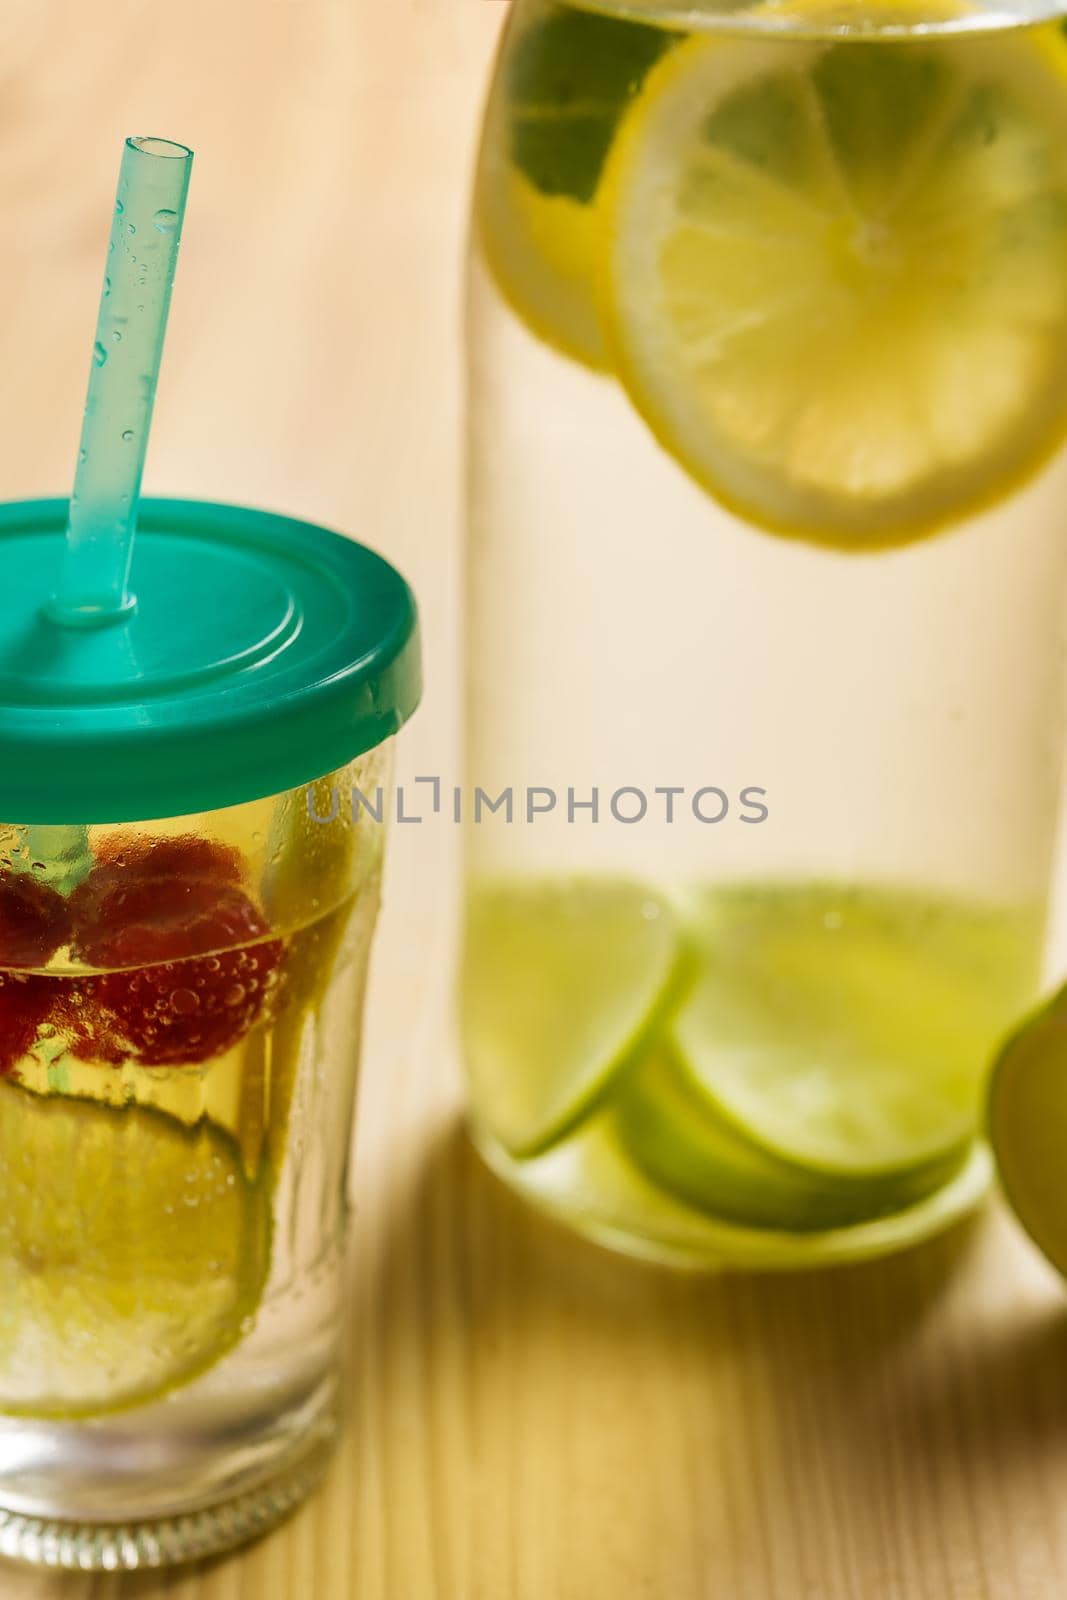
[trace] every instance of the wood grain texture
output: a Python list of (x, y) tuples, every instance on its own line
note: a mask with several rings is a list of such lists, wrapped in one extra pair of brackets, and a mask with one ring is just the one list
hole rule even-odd
[[(446, 1019), (455, 837), (448, 826), (400, 829), (392, 853), (388, 913), (378, 949), (360, 1123), (353, 1312), (354, 1412), (345, 1445), (321, 1495), (271, 1538), (234, 1559), (164, 1578), (59, 1580), (0, 1566), (0, 1600), (668, 1600), (1052, 1600), (1067, 1592), (1067, 1303), (1057, 1282), (1001, 1214), (892, 1262), (787, 1279), (688, 1279), (629, 1265), (572, 1240), (527, 1212), (476, 1164), (457, 1124), (459, 1096)], [(403, 565), (424, 597), (431, 692), (401, 751), (403, 772), (454, 772), (458, 470), (458, 268), (470, 143), (501, 4), (480, 0), (185, 0), (181, 8), (139, 0), (5, 0), (0, 13), (0, 262), (6, 314), (0, 321), (0, 496), (63, 490), (71, 472), (119, 139), (130, 130), (172, 136), (197, 147), (189, 221), (149, 471), (150, 489), (248, 500), (331, 522), (366, 536)]]

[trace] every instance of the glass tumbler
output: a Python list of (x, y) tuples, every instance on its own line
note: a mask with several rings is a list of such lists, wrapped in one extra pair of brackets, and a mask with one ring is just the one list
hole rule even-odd
[[(214, 1553), (268, 1527), (306, 1495), (322, 1471), (340, 1424), (348, 1170), (366, 970), (378, 911), (393, 735), (419, 692), (414, 611), (407, 586), (379, 557), (327, 531), (237, 508), (148, 502), (138, 543), (138, 617), (101, 635), (64, 638), (81, 683), (53, 656), (36, 672), (21, 629), (6, 627), (0, 646), (0, 685), (11, 701), (0, 738), (11, 802), (36, 821), (0, 824), (0, 1537), (0, 1554), (69, 1569), (152, 1567)], [(62, 514), (48, 504), (0, 509), (0, 546), (40, 567), (62, 539)], [(200, 628), (184, 654), (162, 611), (199, 598)], [(229, 586), (218, 630), (203, 630), (204, 606), (216, 583)], [(163, 581), (185, 565), (199, 569), (200, 597)], [(232, 585), (239, 570), (254, 604), (245, 608)]]

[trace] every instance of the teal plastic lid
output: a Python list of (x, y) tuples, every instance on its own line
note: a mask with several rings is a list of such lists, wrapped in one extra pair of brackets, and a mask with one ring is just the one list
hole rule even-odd
[(45, 604), (57, 587), (69, 505), (58, 499), (0, 504), (0, 820), (31, 825), (137, 821), (185, 815), (283, 792), (331, 771), (395, 733), (419, 703), (421, 680), (416, 606), (410, 588), (391, 565), (363, 546), (315, 525), (243, 507), (179, 500), (141, 500), (132, 577), (137, 604), (130, 616), (90, 630), (59, 626), (45, 615)]

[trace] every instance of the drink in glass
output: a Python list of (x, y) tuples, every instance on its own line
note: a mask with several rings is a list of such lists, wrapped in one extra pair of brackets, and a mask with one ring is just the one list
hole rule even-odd
[(395, 731), (418, 698), (414, 603), (401, 577), (370, 550), (323, 529), (258, 512), (181, 501), (141, 503), (135, 575), (138, 605), (124, 621), (64, 633), (39, 606), (63, 542), (68, 506), (58, 501), (0, 507), (0, 540), (14, 571), (0, 606), (0, 665), (6, 712), (0, 739), (8, 820), (0, 825), (0, 1555), (77, 1569), (151, 1566), (207, 1555), (259, 1533), (301, 1500), (320, 1476), (337, 1436), (341, 1410), (347, 1184), (366, 969), (379, 905), (384, 825)]
[(467, 926), (461, 1002), (474, 1136), (492, 1166), (542, 1206), (616, 1247), (682, 1263), (790, 1264), (871, 1254), (920, 1238), (976, 1202), (990, 1173), (980, 1129), (985, 1076), (996, 1044), (1038, 986), (1059, 783), (1067, 416), (1067, 41), (1052, 10), (968, 7), (939, 0), (798, 0), (758, 5), (517, 1), (506, 31), (486, 111), (472, 233), (470, 342), (469, 777), (487, 799), (467, 832)]

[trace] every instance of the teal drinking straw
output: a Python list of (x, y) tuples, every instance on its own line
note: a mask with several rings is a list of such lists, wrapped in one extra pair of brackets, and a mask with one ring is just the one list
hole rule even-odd
[(48, 608), (50, 620), (69, 626), (93, 627), (127, 616), (136, 604), (128, 585), (140, 490), (193, 156), (187, 147), (156, 137), (127, 138), (121, 165), (69, 520), (66, 551), (59, 589)]

